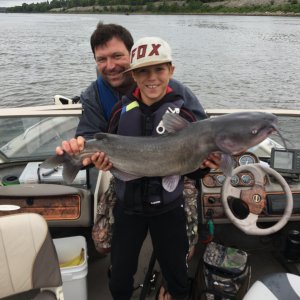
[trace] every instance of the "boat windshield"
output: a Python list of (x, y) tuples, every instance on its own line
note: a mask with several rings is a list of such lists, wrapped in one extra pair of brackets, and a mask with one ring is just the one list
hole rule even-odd
[(54, 154), (56, 146), (60, 145), (63, 140), (68, 140), (74, 136), (79, 120), (79, 116), (40, 116), (26, 116), (0, 117), (0, 159), (2, 162), (23, 161), (33, 161), (37, 159), (45, 158)]

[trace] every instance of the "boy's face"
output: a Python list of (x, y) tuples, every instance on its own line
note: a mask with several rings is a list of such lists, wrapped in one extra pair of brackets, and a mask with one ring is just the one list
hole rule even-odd
[(173, 74), (174, 70), (174, 66), (168, 63), (164, 63), (158, 65), (143, 67), (133, 70), (132, 75), (137, 85), (140, 89), (141, 96), (141, 100), (147, 105), (151, 105), (156, 102), (160, 101), (166, 93), (167, 88), (169, 81)]

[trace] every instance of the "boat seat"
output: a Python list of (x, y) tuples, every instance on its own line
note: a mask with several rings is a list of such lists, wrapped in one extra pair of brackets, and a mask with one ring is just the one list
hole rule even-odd
[(274, 273), (272, 274), (266, 275), (260, 279), (255, 282), (248, 291), (243, 299), (244, 300), (255, 300), (259, 299), (270, 300), (300, 300), (300, 276), (288, 273)]
[(43, 217), (38, 214), (32, 213), (24, 213), (20, 214), (9, 215), (0, 217), (0, 299), (10, 296), (34, 290), (38, 292), (33, 299), (36, 300), (63, 300), (62, 281), (57, 254), (51, 237), (49, 233), (47, 224)]

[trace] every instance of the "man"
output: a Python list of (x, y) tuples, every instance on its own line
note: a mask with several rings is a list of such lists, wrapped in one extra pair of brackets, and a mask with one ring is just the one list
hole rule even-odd
[[(81, 101), (83, 108), (83, 112), (76, 133), (76, 138), (67, 141), (63, 141), (62, 147), (56, 147), (57, 154), (62, 154), (63, 150), (71, 154), (77, 153), (83, 149), (85, 139), (92, 139), (95, 133), (107, 130), (107, 123), (113, 106), (120, 100), (122, 96), (133, 91), (135, 84), (130, 73), (124, 73), (130, 66), (130, 51), (133, 44), (133, 39), (128, 30), (121, 26), (116, 24), (104, 24), (100, 22), (91, 36), (90, 42), (92, 51), (96, 62), (99, 75), (98, 79), (89, 86), (81, 95)], [(182, 96), (185, 102), (185, 106), (200, 120), (207, 117), (201, 105), (196, 97), (192, 92), (177, 81), (173, 79), (170, 82), (170, 86), (174, 91)], [(103, 153), (96, 153), (92, 157), (84, 160), (84, 166), (93, 162), (97, 168), (104, 170), (108, 170), (111, 166)], [(203, 165), (209, 168), (217, 168), (219, 159), (218, 155), (212, 154), (208, 159), (203, 162)]]
[[(81, 101), (83, 108), (83, 112), (76, 133), (76, 137), (68, 141), (63, 141), (61, 147), (57, 147), (56, 153), (61, 155), (65, 151), (70, 154), (75, 154), (80, 152), (84, 147), (85, 139), (92, 139), (95, 133), (107, 130), (108, 121), (114, 105), (125, 95), (132, 93), (136, 86), (131, 73), (132, 72), (123, 72), (130, 68), (130, 51), (133, 45), (133, 39), (129, 31), (120, 25), (99, 23), (92, 35), (90, 41), (91, 46), (97, 66), (99, 76), (81, 95)], [(174, 79), (170, 79), (169, 85), (174, 92), (182, 96), (185, 107), (191, 111), (198, 120), (206, 118), (206, 114), (198, 100), (190, 90)], [(94, 164), (97, 169), (104, 171), (109, 170), (112, 166), (104, 152), (97, 152), (90, 158), (86, 158), (83, 162), (84, 165)], [(211, 168), (215, 169), (219, 167), (220, 159), (219, 155), (212, 153), (207, 159), (202, 162), (201, 168)], [(160, 295), (159, 299), (169, 299), (171, 294), (167, 293), (164, 295)]]

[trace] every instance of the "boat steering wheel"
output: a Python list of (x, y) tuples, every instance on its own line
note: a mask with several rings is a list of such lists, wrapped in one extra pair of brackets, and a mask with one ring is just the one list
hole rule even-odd
[[(234, 187), (230, 184), (231, 177), (227, 177), (222, 188), (222, 202), (227, 216), (234, 225), (247, 234), (252, 235), (267, 235), (278, 231), (287, 223), (292, 213), (293, 207), (293, 196), (288, 184), (280, 174), (271, 168), (263, 166), (257, 163), (258, 164), (251, 164), (237, 167), (233, 171), (232, 176), (241, 172), (247, 171), (252, 173), (254, 177), (254, 186), (247, 190)], [(264, 179), (266, 174), (273, 175), (282, 188), (286, 196), (286, 203), (284, 212), (279, 221), (269, 228), (261, 228), (257, 227), (258, 217), (266, 205), (266, 193), (264, 185)], [(239, 219), (233, 214), (228, 202), (228, 197), (232, 197), (240, 199), (248, 206), (249, 212), (248, 216), (244, 219)]]

